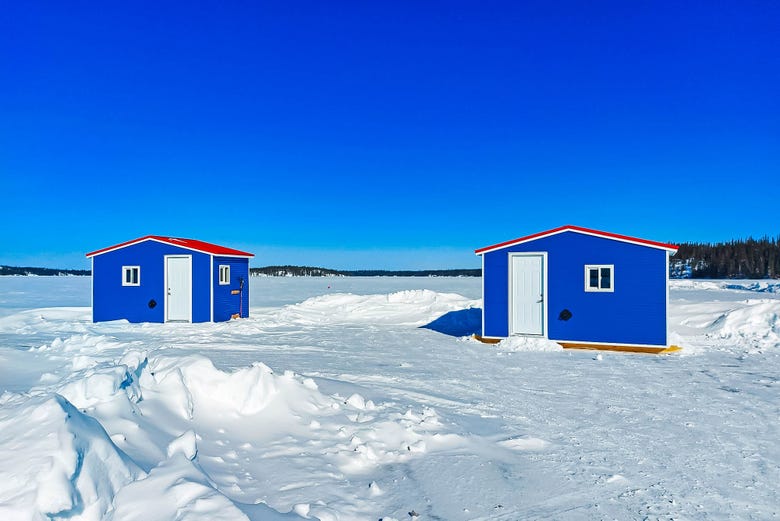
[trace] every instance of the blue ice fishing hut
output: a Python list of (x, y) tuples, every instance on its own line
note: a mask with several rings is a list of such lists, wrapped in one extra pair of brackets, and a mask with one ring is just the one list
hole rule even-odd
[(669, 257), (677, 251), (677, 246), (569, 225), (478, 249), (474, 252), (482, 258), (483, 296), (482, 339), (500, 339), (515, 335), (547, 338), (568, 347), (597, 348), (623, 348), (627, 350), (655, 352), (668, 346), (667, 324), (668, 320)]
[(85, 254), (92, 262), (92, 309), (94, 322), (123, 319), (134, 322), (218, 322), (249, 315), (249, 260), (253, 254), (197, 240), (150, 235)]

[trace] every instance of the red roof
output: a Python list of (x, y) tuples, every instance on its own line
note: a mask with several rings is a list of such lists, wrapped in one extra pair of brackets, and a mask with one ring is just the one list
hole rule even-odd
[(254, 257), (254, 254), (222, 246), (193, 239), (177, 238), (150, 235), (94, 251), (86, 254), (86, 257), (91, 257), (126, 247), (131, 245), (150, 240), (165, 243), (208, 254), (217, 255), (243, 257)]
[(679, 247), (674, 245), (606, 232), (571, 225), (567, 225), (546, 231), (485, 247), (475, 250), (476, 255), (480, 255), (487, 252), (518, 244), (569, 231), (600, 237), (651, 247), (663, 249), (672, 252), (676, 252)]

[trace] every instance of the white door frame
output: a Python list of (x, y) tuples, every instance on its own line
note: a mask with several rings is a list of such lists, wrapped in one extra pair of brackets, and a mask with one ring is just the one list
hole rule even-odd
[(164, 285), (163, 289), (164, 299), (164, 322), (168, 322), (168, 258), (188, 258), (190, 275), (189, 294), (189, 303), (190, 301), (188, 322), (192, 323), (192, 314), (193, 308), (192, 303), (193, 285), (192, 281), (193, 277), (192, 262), (192, 255), (182, 254), (173, 254), (169, 255), (164, 255)]
[(519, 334), (517, 335), (535, 337), (548, 338), (548, 271), (547, 252), (519, 252), (515, 253), (509, 253), (508, 258), (508, 307), (507, 311), (508, 323), (508, 336), (513, 336), (513, 308), (514, 304), (513, 299), (513, 257), (542, 257), (542, 315), (542, 332), (540, 335), (526, 334)]

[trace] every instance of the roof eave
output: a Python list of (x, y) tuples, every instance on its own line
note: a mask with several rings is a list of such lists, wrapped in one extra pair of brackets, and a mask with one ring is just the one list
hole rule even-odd
[(171, 241), (161, 240), (160, 236), (152, 236), (150, 235), (98, 250), (86, 254), (86, 258), (90, 258), (147, 241), (153, 241), (171, 246), (175, 246), (187, 250), (214, 256), (224, 257), (245, 258), (252, 258), (256, 255), (246, 252), (241, 252), (234, 250), (237, 253), (219, 253), (211, 252), (181, 244), (177, 244)]
[(677, 251), (678, 247), (674, 245), (606, 232), (571, 225), (567, 225), (546, 231), (481, 248), (475, 250), (475, 254), (478, 256), (515, 245), (540, 239), (568, 231), (629, 243), (642, 246), (655, 248), (664, 250), (673, 254)]

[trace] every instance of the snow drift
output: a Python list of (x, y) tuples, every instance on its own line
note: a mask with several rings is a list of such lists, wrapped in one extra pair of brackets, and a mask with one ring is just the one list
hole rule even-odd
[(118, 489), (146, 475), (124, 452), (116, 447), (98, 421), (78, 410), (62, 396), (31, 399), (7, 393), (0, 398), (0, 464), (0, 519), (39, 520), (58, 518), (71, 518), (85, 520), (101, 520), (107, 514)]
[(435, 292), (430, 290), (407, 290), (389, 294), (369, 295), (357, 295), (349, 293), (342, 293), (326, 295), (310, 298), (298, 304), (290, 305), (282, 309), (276, 318), (287, 323), (294, 323), (306, 325), (331, 324), (422, 326), (435, 320), (448, 312), (477, 307), (480, 301), (469, 299), (457, 294)]

